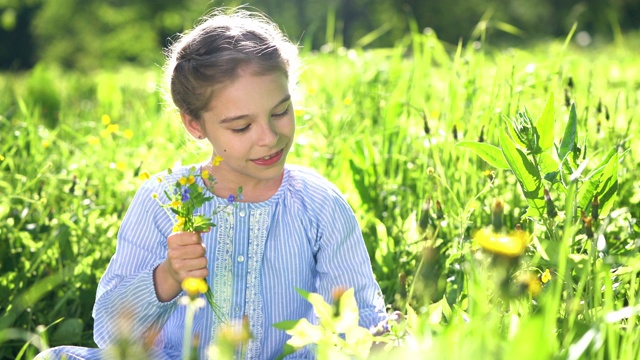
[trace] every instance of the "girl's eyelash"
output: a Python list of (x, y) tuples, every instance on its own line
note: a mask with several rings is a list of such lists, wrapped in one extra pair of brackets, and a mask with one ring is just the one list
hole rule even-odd
[(242, 128), (238, 129), (232, 129), (232, 132), (237, 133), (243, 133), (247, 131), (249, 129), (250, 125), (250, 124)]
[(283, 117), (288, 114), (290, 107), (291, 106), (287, 106), (284, 111), (283, 111), (279, 113), (274, 114), (271, 116), (278, 117)]
[[(273, 117), (280, 118), (285, 116), (289, 113), (290, 109), (290, 106), (286, 106), (288, 107), (283, 111), (279, 113), (273, 114), (272, 115)], [(247, 131), (250, 128), (251, 124), (249, 124), (245, 126), (245, 127), (237, 129), (231, 129), (232, 132), (237, 133), (243, 133)]]

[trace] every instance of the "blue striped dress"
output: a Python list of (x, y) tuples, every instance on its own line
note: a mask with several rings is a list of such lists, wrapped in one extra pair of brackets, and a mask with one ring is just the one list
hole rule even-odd
[[(374, 278), (362, 235), (354, 213), (337, 188), (314, 171), (303, 167), (286, 165), (280, 189), (269, 199), (260, 203), (238, 202), (215, 215), (213, 220), (216, 225), (211, 231), (202, 235), (207, 251), (209, 266), (208, 282), (220, 307), (232, 323), (247, 317), (252, 337), (236, 354), (236, 358), (257, 359), (273, 359), (280, 355), (289, 335), (271, 325), (282, 321), (306, 318), (313, 323), (317, 323), (312, 306), (297, 292), (296, 288), (321, 294), (325, 299), (330, 299), (333, 290), (340, 288), (354, 288), (360, 314), (359, 325), (370, 329), (386, 318), (384, 301), (379, 287)], [(186, 308), (177, 301), (183, 294), (166, 303), (159, 302), (154, 291), (153, 270), (166, 259), (167, 237), (172, 233), (173, 221), (151, 195), (164, 193), (163, 186), (153, 176), (137, 192), (123, 220), (118, 236), (116, 252), (99, 284), (93, 315), (95, 319), (94, 338), (100, 348), (112, 347), (125, 334), (154, 339), (154, 358), (176, 359), (181, 357)], [(220, 324), (209, 306), (203, 306), (195, 315), (193, 330), (200, 340), (198, 350), (199, 358), (206, 359), (211, 340), (216, 339)], [(106, 355), (104, 350), (73, 347), (59, 347), (42, 354), (56, 358), (64, 352), (70, 360), (76, 358), (89, 359)], [(227, 204), (227, 200), (216, 196), (196, 212), (209, 215)], [(312, 349), (305, 348), (291, 355), (286, 359), (314, 359)], [(188, 173), (189, 167), (185, 166), (157, 176), (178, 178)], [(201, 178), (196, 179), (204, 187)]]

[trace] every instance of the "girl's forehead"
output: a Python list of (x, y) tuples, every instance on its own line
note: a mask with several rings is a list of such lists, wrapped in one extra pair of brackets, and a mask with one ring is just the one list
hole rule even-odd
[(214, 92), (210, 102), (209, 110), (214, 112), (225, 111), (233, 111), (235, 107), (250, 108), (256, 108), (274, 106), (278, 104), (283, 98), (289, 96), (288, 78), (280, 72), (273, 72), (265, 74), (249, 71), (240, 72), (233, 79), (223, 86), (218, 87)]

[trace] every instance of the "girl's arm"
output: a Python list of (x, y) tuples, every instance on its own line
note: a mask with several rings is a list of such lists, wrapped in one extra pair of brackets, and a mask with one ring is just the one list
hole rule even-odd
[(172, 223), (152, 196), (154, 192), (160, 191), (155, 180), (148, 180), (136, 194), (123, 220), (118, 236), (116, 251), (110, 262), (108, 267), (99, 284), (93, 314), (95, 320), (94, 329), (94, 341), (101, 347), (108, 346), (122, 337), (144, 338), (146, 334), (156, 334), (176, 308), (176, 297), (166, 302), (159, 301), (154, 282), (154, 271), (166, 260), (167, 246), (167, 238), (171, 231)]

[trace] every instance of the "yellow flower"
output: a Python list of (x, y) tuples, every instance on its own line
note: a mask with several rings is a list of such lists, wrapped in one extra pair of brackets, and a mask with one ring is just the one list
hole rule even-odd
[(186, 177), (182, 177), (178, 180), (179, 184), (184, 185), (188, 184), (187, 183), (187, 179)]
[(4, 161), (5, 157), (2, 155), (0, 155), (0, 161)]
[(178, 227), (182, 228), (185, 222), (185, 218), (180, 216), (177, 216), (176, 219), (176, 224), (174, 225), (180, 226)]
[(107, 125), (111, 123), (111, 119), (109, 115), (105, 114), (103, 114), (101, 118), (102, 124), (106, 126)]
[(545, 284), (552, 279), (552, 277), (549, 269), (546, 269), (543, 274), (542, 274), (540, 279), (543, 284)]
[(213, 160), (212, 163), (213, 166), (219, 166), (223, 159), (221, 156), (217, 155), (216, 155)]
[(207, 283), (202, 279), (198, 279), (189, 277), (183, 280), (181, 286), (183, 290), (187, 293), (187, 295), (193, 298), (197, 296), (206, 292), (208, 288)]
[(296, 117), (300, 117), (300, 116), (304, 115), (305, 112), (304, 109), (295, 109), (294, 113)]
[(43, 148), (45, 148), (45, 149), (49, 147), (50, 146), (50, 142), (47, 140), (43, 140), (42, 143)]
[(99, 145), (100, 143), (100, 138), (95, 136), (90, 136), (87, 138), (87, 142), (91, 145)]
[(346, 97), (343, 101), (343, 104), (347, 106), (351, 104), (352, 104), (352, 99), (350, 97)]
[(131, 139), (134, 135), (133, 131), (129, 129), (127, 129), (123, 132), (123, 136), (127, 139)]
[(158, 199), (158, 194), (156, 193), (152, 193), (152, 198), (157, 199)]
[(187, 177), (187, 184), (189, 184), (189, 185), (194, 183), (195, 181), (195, 177), (192, 175), (191, 175)]
[(208, 179), (209, 177), (209, 171), (207, 170), (203, 170), (201, 173), (201, 177), (205, 179)]
[(540, 280), (532, 272), (527, 272), (520, 275), (519, 282), (528, 293), (533, 297), (534, 297), (540, 294), (542, 290), (542, 284)]
[(163, 179), (163, 177), (162, 176), (158, 176), (157, 179), (158, 183), (162, 183)]
[(181, 232), (182, 230), (182, 228), (176, 224), (175, 226), (174, 224), (172, 231), (175, 232)]
[(115, 169), (121, 171), (125, 171), (127, 168), (127, 166), (125, 162), (121, 161), (114, 162), (112, 162), (108, 165), (111, 169)]
[(117, 124), (109, 124), (106, 129), (107, 133), (111, 134), (115, 133), (119, 131), (119, 125)]
[(484, 250), (492, 253), (509, 257), (516, 257), (522, 255), (528, 244), (528, 236), (526, 232), (522, 231), (514, 231), (509, 234), (499, 233), (495, 233), (489, 229), (484, 228), (475, 233), (474, 238)]
[(176, 208), (181, 206), (182, 204), (183, 203), (179, 200), (173, 200), (170, 205), (172, 206), (170, 207)]
[(150, 178), (150, 174), (147, 172), (142, 172), (139, 176), (141, 180), (148, 180)]

